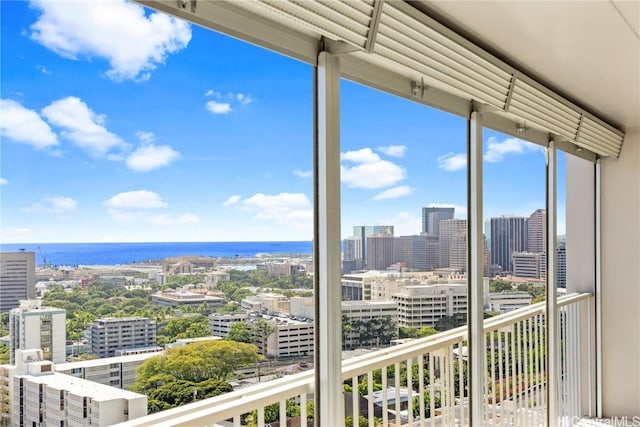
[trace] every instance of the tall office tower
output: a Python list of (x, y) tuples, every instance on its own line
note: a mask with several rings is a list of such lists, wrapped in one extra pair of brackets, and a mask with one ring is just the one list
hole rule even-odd
[[(438, 238), (434, 236), (429, 236), (425, 234), (420, 235), (402, 236), (394, 238), (394, 263), (403, 262), (410, 271), (424, 271), (433, 270), (437, 265), (437, 246)], [(433, 240), (436, 243), (434, 252), (433, 244)], [(435, 263), (433, 253), (436, 252)]]
[(558, 242), (557, 251), (556, 250), (557, 260), (557, 288), (566, 288), (567, 267), (566, 248), (566, 242)]
[(499, 265), (503, 272), (513, 272), (512, 256), (513, 252), (525, 252), (527, 243), (527, 229), (526, 225), (527, 219), (524, 217), (503, 216), (499, 217), (491, 218), (491, 264)]
[(107, 357), (114, 357), (117, 350), (121, 349), (149, 347), (156, 345), (156, 324), (155, 320), (141, 317), (129, 317), (127, 318), (107, 318), (99, 319), (88, 327), (88, 334), (90, 338), (91, 352), (100, 358)]
[(349, 273), (355, 270), (360, 270), (363, 268), (362, 261), (363, 257), (362, 250), (362, 239), (355, 237), (349, 237), (343, 240), (343, 273)]
[(35, 299), (35, 252), (0, 252), (0, 313), (9, 311), (19, 306), (21, 300)]
[(372, 234), (366, 238), (367, 256), (367, 268), (370, 270), (385, 270), (394, 263), (394, 236), (391, 234)]
[(545, 252), (546, 232), (546, 211), (543, 209), (538, 209), (532, 213), (527, 220), (527, 246), (526, 251), (530, 253), (540, 253)]
[(371, 268), (367, 263), (367, 257), (368, 251), (366, 245), (367, 244), (366, 240), (368, 236), (375, 234), (387, 234), (394, 235), (394, 226), (390, 225), (375, 225), (373, 226), (353, 226), (353, 237), (361, 240), (362, 244), (362, 268), (366, 268), (371, 269)]
[(455, 208), (451, 207), (422, 207), (422, 232), (427, 233), (433, 236), (440, 236), (439, 225), (440, 221), (452, 219), (454, 218), (454, 212)]
[(41, 349), (45, 359), (57, 363), (63, 363), (66, 359), (66, 310), (57, 308), (42, 307), (42, 300), (21, 300), (19, 306), (9, 311), (10, 360), (11, 364), (15, 364), (15, 353), (17, 349), (25, 350), (30, 349)]
[(490, 247), (491, 241), (491, 220), (489, 219), (485, 219), (483, 224), (484, 230), (484, 234), (487, 245)]
[(439, 226), (439, 267), (444, 268), (450, 267), (450, 247), (454, 237), (458, 232), (463, 231), (466, 235), (467, 225), (467, 220), (463, 219), (448, 219), (440, 221)]
[(459, 269), (465, 272), (467, 271), (467, 234), (466, 230), (457, 230), (453, 236), (450, 243), (449, 254), (449, 267), (452, 268)]

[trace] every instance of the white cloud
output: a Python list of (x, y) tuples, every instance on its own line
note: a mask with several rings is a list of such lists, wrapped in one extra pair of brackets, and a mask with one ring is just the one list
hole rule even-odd
[(155, 136), (153, 132), (147, 131), (137, 131), (135, 134), (136, 136), (141, 142), (146, 143), (151, 143), (155, 140)]
[(388, 145), (390, 146), (386, 146), (378, 147), (377, 150), (389, 156), (394, 157), (400, 158), (404, 157), (407, 147), (404, 145)]
[(466, 168), (467, 164), (467, 157), (465, 153), (454, 153), (450, 152), (437, 158), (438, 162), (438, 167), (446, 171), (457, 171)]
[(163, 201), (161, 197), (157, 193), (146, 190), (138, 190), (136, 191), (122, 192), (115, 195), (108, 200), (104, 201), (103, 205), (111, 209), (126, 210), (149, 209), (163, 208), (167, 207), (167, 203)]
[(508, 154), (521, 154), (528, 152), (542, 151), (543, 147), (515, 138), (508, 138), (500, 142), (494, 137), (490, 137), (487, 142), (487, 149), (484, 155), (484, 161), (492, 163), (499, 162)]
[(386, 190), (374, 196), (374, 200), (392, 199), (401, 197), (412, 194), (414, 190), (411, 186), (400, 186), (394, 187)]
[(25, 243), (29, 242), (33, 240), (34, 233), (32, 229), (28, 228), (4, 228), (0, 230), (0, 243)]
[(3, 178), (0, 177), (0, 186), (8, 184), (9, 181), (7, 179)]
[(304, 171), (297, 169), (293, 171), (293, 174), (301, 178), (308, 178), (312, 176), (313, 171), (311, 170)]
[(48, 124), (44, 122), (37, 112), (26, 108), (14, 101), (2, 99), (0, 102), (0, 136), (8, 138), (14, 141), (26, 144), (39, 149), (55, 146), (58, 142), (57, 137), (52, 131)]
[(48, 213), (60, 217), (64, 217), (77, 209), (77, 203), (74, 199), (67, 197), (54, 196), (45, 198), (40, 202), (33, 203), (29, 206), (22, 209), (25, 213)]
[(247, 94), (239, 93), (235, 95), (237, 100), (242, 105), (249, 105), (253, 101), (251, 96)]
[(369, 148), (365, 148), (360, 150), (341, 153), (341, 161), (348, 164), (341, 164), (341, 179), (349, 188), (379, 189), (394, 185), (406, 177), (406, 173), (405, 169), (398, 165), (387, 160), (383, 160)]
[(52, 74), (51, 70), (46, 67), (42, 65), (38, 65), (37, 64), (36, 69), (40, 71), (44, 74), (46, 75), (50, 75)]
[(255, 219), (266, 222), (288, 226), (299, 229), (311, 230), (313, 225), (313, 215), (312, 204), (306, 195), (302, 193), (287, 193), (285, 192), (273, 195), (268, 195), (261, 193), (257, 193), (246, 199), (234, 199), (234, 204), (238, 204), (242, 210), (253, 214)]
[(223, 205), (221, 206), (226, 207), (236, 204), (240, 201), (241, 197), (241, 195), (232, 195), (226, 200), (221, 204)]
[(145, 8), (124, 0), (110, 0), (75, 2), (32, 0), (31, 5), (41, 13), (37, 22), (31, 26), (32, 39), (60, 55), (69, 59), (88, 58), (101, 58), (109, 61), (110, 69), (106, 72), (107, 76), (116, 81), (131, 79), (144, 80), (150, 78), (150, 72), (165, 62), (168, 55), (177, 52), (186, 47), (191, 38), (191, 30), (189, 24), (162, 13), (151, 13), (145, 16)]
[(209, 101), (205, 104), (206, 108), (212, 113), (217, 115), (222, 114), (228, 114), (235, 110), (235, 106), (246, 106), (252, 103), (253, 99), (250, 94), (242, 93), (235, 93), (229, 92), (225, 94), (209, 89), (205, 94), (206, 97), (212, 97), (216, 100)]
[(103, 157), (111, 150), (115, 148), (126, 148), (127, 146), (121, 138), (109, 131), (104, 127), (105, 121), (105, 116), (94, 113), (81, 99), (74, 97), (68, 97), (53, 102), (42, 110), (42, 115), (51, 123), (63, 129), (61, 135), (93, 156), (98, 157)]
[(129, 156), (126, 161), (126, 164), (129, 169), (139, 172), (145, 172), (160, 168), (168, 165), (173, 161), (179, 158), (180, 154), (167, 145), (158, 146), (151, 144), (140, 147)]
[(227, 114), (231, 112), (232, 110), (231, 105), (228, 103), (222, 103), (214, 101), (210, 101), (206, 103), (206, 108), (211, 112), (216, 115), (223, 114)]
[(372, 148), (364, 148), (359, 150), (353, 151), (349, 151), (345, 152), (340, 155), (342, 161), (347, 161), (357, 163), (371, 163), (376, 162), (382, 159), (370, 149)]

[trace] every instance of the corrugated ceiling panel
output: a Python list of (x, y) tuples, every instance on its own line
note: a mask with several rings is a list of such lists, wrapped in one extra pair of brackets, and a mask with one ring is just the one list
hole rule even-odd
[(618, 133), (611, 130), (589, 116), (585, 116), (582, 121), (582, 123), (576, 143), (579, 145), (588, 144), (597, 147), (598, 151), (594, 150), (599, 154), (604, 155), (608, 155), (618, 157), (624, 137)]
[(242, 0), (233, 3), (244, 9), (275, 20), (282, 23), (293, 24), (297, 27), (302, 27), (334, 40), (342, 40), (360, 48), (364, 48), (373, 11), (373, 1), (363, 2), (337, 1), (305, 1), (259, 0)]
[(575, 140), (580, 120), (581, 114), (570, 107), (562, 103), (538, 89), (520, 79), (517, 79), (509, 108), (509, 112), (514, 114), (540, 126), (543, 126), (548, 129), (553, 133), (564, 137), (570, 140)]
[(509, 89), (511, 74), (488, 62), (409, 15), (398, 9), (391, 3), (385, 3), (380, 21), (374, 54), (379, 54), (434, 79), (442, 82), (468, 94), (469, 98), (489, 103), (497, 108), (503, 108)]

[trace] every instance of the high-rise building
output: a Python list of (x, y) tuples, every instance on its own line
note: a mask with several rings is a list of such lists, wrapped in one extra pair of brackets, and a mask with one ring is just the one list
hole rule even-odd
[(525, 217), (505, 216), (491, 218), (491, 264), (500, 266), (503, 272), (513, 272), (512, 254), (515, 252), (525, 252), (527, 244), (527, 229), (526, 224), (527, 220)]
[(438, 267), (438, 237), (428, 235), (423, 233), (419, 235), (396, 237), (394, 241), (394, 263), (404, 263), (407, 269), (414, 271), (431, 271)]
[(394, 263), (394, 236), (391, 234), (373, 234), (366, 237), (367, 257), (367, 268), (370, 270), (385, 270)]
[(371, 226), (353, 226), (353, 237), (361, 240), (362, 247), (361, 251), (362, 255), (362, 268), (372, 269), (367, 263), (367, 237), (374, 234), (385, 234), (394, 235), (394, 226), (390, 225), (375, 225)]
[(537, 209), (527, 218), (527, 244), (526, 251), (532, 253), (540, 253), (545, 252), (546, 232), (546, 211), (543, 209)]
[(9, 311), (19, 306), (21, 300), (35, 299), (35, 252), (20, 252), (0, 252), (0, 313)]
[(156, 324), (155, 320), (141, 317), (128, 317), (126, 318), (107, 318), (99, 319), (88, 327), (88, 334), (90, 338), (91, 352), (99, 357), (114, 357), (118, 349), (151, 347), (156, 345)]
[(566, 284), (567, 270), (566, 243), (565, 242), (558, 242), (556, 254), (557, 258), (557, 288), (566, 288), (567, 282)]
[(455, 208), (451, 207), (422, 207), (422, 232), (427, 233), (433, 236), (440, 236), (439, 225), (440, 221), (452, 219), (454, 218)]
[(363, 258), (362, 245), (362, 240), (357, 237), (349, 237), (343, 240), (343, 273), (349, 273), (356, 270), (361, 270), (363, 267), (362, 262)]
[[(440, 221), (439, 228), (439, 267), (444, 268), (450, 267), (450, 252), (451, 244), (455, 236), (462, 232), (464, 232), (466, 240), (467, 220), (465, 219), (448, 219)], [(463, 256), (466, 260), (466, 255)]]
[(63, 363), (66, 359), (66, 310), (57, 308), (42, 307), (42, 300), (21, 300), (19, 307), (13, 309), (9, 312), (10, 348), (10, 363), (15, 364), (15, 352), (19, 349), (42, 349), (44, 358), (55, 363)]

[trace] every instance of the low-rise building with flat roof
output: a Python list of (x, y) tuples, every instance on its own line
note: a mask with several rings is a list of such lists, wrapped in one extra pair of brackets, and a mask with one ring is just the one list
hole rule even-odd
[(3, 378), (0, 382), (8, 384), (9, 396), (9, 425), (26, 426), (37, 425), (75, 427), (96, 426), (105, 427), (147, 415), (147, 396), (56, 372), (52, 362), (44, 360), (42, 351), (37, 349), (16, 351), (16, 365), (3, 365), (2, 374)]

